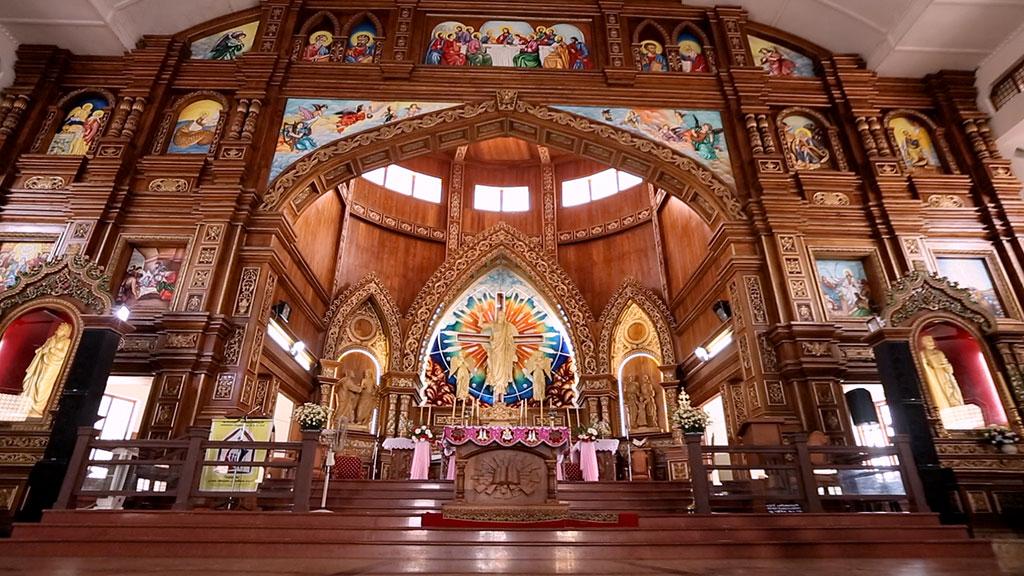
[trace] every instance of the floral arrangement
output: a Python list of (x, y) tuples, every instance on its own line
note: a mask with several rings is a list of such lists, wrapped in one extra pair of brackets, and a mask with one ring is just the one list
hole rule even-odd
[(703, 410), (692, 406), (689, 395), (681, 388), (677, 400), (677, 406), (673, 416), (673, 420), (676, 426), (680, 428), (684, 433), (703, 433), (711, 422), (710, 416)]
[(600, 437), (599, 430), (595, 427), (591, 426), (586, 428), (582, 427), (576, 429), (576, 434), (578, 441), (591, 442), (596, 440)]
[(303, 430), (322, 430), (326, 425), (328, 418), (327, 410), (321, 405), (312, 403), (305, 403), (295, 408), (293, 416), (294, 420), (298, 422), (300, 426)]
[(434, 435), (432, 431), (429, 426), (424, 425), (420, 425), (413, 429), (411, 434), (413, 439), (417, 441), (430, 441), (434, 439)]
[(985, 430), (982, 435), (986, 442), (998, 448), (1003, 446), (1017, 444), (1020, 440), (1020, 436), (1015, 432), (1005, 426), (993, 425)]

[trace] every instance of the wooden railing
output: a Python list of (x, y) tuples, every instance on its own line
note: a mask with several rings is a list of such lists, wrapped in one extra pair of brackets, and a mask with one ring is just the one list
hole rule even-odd
[(928, 508), (906, 436), (897, 436), (892, 446), (873, 448), (865, 447), (809, 445), (805, 436), (797, 436), (790, 444), (779, 446), (702, 446), (700, 434), (685, 435), (695, 513), (702, 514), (717, 512), (856, 512), (860, 511), (927, 512)]
[[(101, 440), (96, 438), (96, 430), (90, 427), (81, 427), (62, 487), (53, 509), (77, 508), (82, 506), (123, 507), (128, 500), (132, 506), (189, 510), (201, 503), (206, 504), (251, 497), (289, 501), (294, 512), (308, 512), (319, 432), (304, 432), (301, 442), (269, 442), (209, 441), (209, 429), (192, 429), (184, 440)], [(239, 466), (263, 469), (262, 477), (287, 479), (291, 482), (262, 483), (254, 490), (204, 490), (201, 483), (204, 468)], [(266, 451), (266, 458), (252, 461), (214, 460), (207, 459), (207, 450), (231, 450)], [(105, 453), (110, 457), (98, 457)]]

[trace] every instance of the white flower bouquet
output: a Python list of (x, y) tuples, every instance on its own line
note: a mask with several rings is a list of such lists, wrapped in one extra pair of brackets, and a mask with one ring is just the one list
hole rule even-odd
[(327, 410), (322, 405), (311, 403), (305, 403), (295, 409), (293, 415), (294, 420), (298, 422), (302, 430), (322, 430), (326, 425), (328, 418)]
[(676, 426), (680, 428), (684, 433), (703, 433), (711, 422), (710, 416), (703, 410), (692, 406), (689, 395), (682, 388), (678, 394), (677, 406), (673, 416), (673, 420)]

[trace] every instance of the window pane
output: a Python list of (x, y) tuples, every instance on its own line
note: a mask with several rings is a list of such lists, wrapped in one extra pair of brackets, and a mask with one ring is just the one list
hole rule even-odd
[(501, 210), (505, 212), (523, 212), (529, 210), (529, 187), (514, 187), (503, 189)]
[(501, 189), (496, 187), (477, 185), (474, 190), (474, 208), (480, 210), (491, 211), (498, 212), (502, 210), (501, 197)]
[(384, 184), (387, 167), (382, 167), (363, 174), (363, 178), (378, 185), (383, 186)]
[(442, 195), (442, 179), (422, 174), (417, 174), (415, 180), (413, 193), (414, 197), (435, 203), (440, 203)]
[(619, 171), (621, 172), (617, 172), (619, 181), (618, 187), (620, 191), (636, 186), (643, 182), (643, 179), (628, 173)]
[(618, 192), (618, 188), (615, 170), (611, 169), (599, 173), (592, 176), (590, 180), (591, 190), (591, 197), (595, 200), (607, 197), (613, 195)]
[(386, 173), (385, 187), (396, 192), (406, 195), (411, 195), (412, 191), (413, 177), (415, 173), (399, 166), (390, 166)]
[(590, 202), (590, 197), (589, 184), (587, 178), (581, 179), (563, 181), (562, 190), (563, 207), (570, 207), (584, 204)]

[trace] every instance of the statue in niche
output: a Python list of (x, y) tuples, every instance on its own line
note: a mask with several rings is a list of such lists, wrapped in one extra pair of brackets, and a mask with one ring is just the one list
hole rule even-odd
[(538, 348), (527, 360), (524, 366), (524, 370), (529, 374), (532, 384), (532, 398), (537, 401), (544, 403), (546, 392), (547, 379), (552, 376), (552, 363), (550, 358)]
[(72, 327), (69, 323), (61, 323), (53, 334), (36, 350), (35, 355), (28, 367), (23, 381), (22, 394), (30, 399), (30, 407), (27, 418), (42, 418), (49, 399), (71, 347), (71, 339)]
[(656, 389), (651, 379), (650, 375), (645, 374), (642, 377), (640, 390), (641, 394), (645, 413), (646, 425), (654, 427), (658, 426), (658, 420), (657, 397)]
[(489, 337), (487, 363), (487, 384), (491, 386), (494, 392), (494, 405), (503, 404), (508, 385), (513, 382), (514, 374), (514, 363), (516, 359), (517, 344), (515, 339), (518, 335), (518, 331), (514, 324), (507, 321), (504, 309), (499, 308), (495, 318), (490, 327), (491, 332)]
[(335, 417), (340, 426), (341, 423), (351, 423), (356, 422), (356, 411), (359, 400), (359, 394), (361, 391), (361, 386), (356, 380), (355, 374), (353, 370), (347, 370), (337, 385), (335, 394), (337, 399)]
[(376, 401), (376, 380), (373, 370), (366, 369), (359, 389), (355, 410), (355, 418), (354, 422), (360, 424), (369, 424), (374, 408)]
[(624, 386), (624, 394), (628, 412), (630, 428), (639, 428), (647, 425), (646, 420), (646, 414), (642, 408), (639, 380), (638, 375), (634, 374), (628, 377)]
[(944, 353), (938, 349), (933, 336), (927, 335), (921, 337), (922, 349), (920, 353), (920, 358), (924, 371), (924, 376), (938, 409), (940, 410), (964, 405), (964, 401), (960, 387), (954, 375), (953, 367)]

